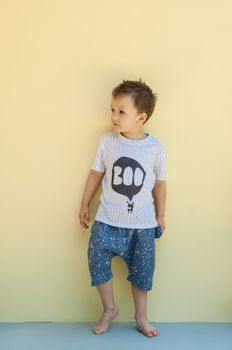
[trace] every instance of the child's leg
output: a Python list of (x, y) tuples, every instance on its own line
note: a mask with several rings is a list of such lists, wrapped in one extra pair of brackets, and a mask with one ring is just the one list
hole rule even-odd
[(118, 308), (114, 301), (113, 290), (113, 277), (111, 269), (111, 259), (118, 254), (116, 253), (117, 247), (117, 240), (115, 239), (117, 231), (116, 227), (111, 226), (99, 221), (95, 221), (91, 229), (91, 234), (88, 249), (88, 256), (89, 268), (91, 276), (91, 285), (96, 286), (102, 302), (103, 308), (103, 313), (98, 324), (93, 327), (92, 330), (95, 334), (100, 334), (105, 332), (108, 328), (111, 322), (118, 314)]
[(131, 283), (131, 287), (134, 301), (135, 309), (135, 319), (142, 320), (147, 320), (147, 310), (146, 312), (147, 304), (147, 291), (144, 290), (137, 287)]
[(111, 278), (110, 280), (105, 283), (98, 286), (97, 287), (103, 306), (104, 311), (98, 324), (93, 327), (92, 330), (95, 334), (100, 334), (106, 332), (112, 320), (117, 316), (119, 311), (114, 299), (113, 292), (113, 279)]
[(131, 287), (135, 306), (135, 317), (137, 325), (137, 329), (143, 333), (147, 336), (151, 337), (156, 336), (160, 333), (158, 329), (151, 326), (147, 320), (147, 313), (146, 309), (147, 305), (147, 291), (144, 290), (137, 287), (131, 283)]
[(115, 307), (115, 302), (113, 292), (113, 278), (112, 278), (108, 281), (100, 285), (96, 286), (102, 301), (104, 311), (113, 310)]

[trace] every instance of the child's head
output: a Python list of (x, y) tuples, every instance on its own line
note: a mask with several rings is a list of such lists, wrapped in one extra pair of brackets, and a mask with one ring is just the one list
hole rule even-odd
[(133, 126), (141, 126), (146, 123), (151, 116), (154, 110), (158, 96), (152, 92), (151, 88), (143, 82), (142, 82), (140, 77), (140, 81), (125, 80), (114, 88), (112, 92), (112, 106), (111, 104), (112, 115), (111, 119), (113, 124), (117, 124), (116, 127), (120, 126), (128, 129), (133, 129)]

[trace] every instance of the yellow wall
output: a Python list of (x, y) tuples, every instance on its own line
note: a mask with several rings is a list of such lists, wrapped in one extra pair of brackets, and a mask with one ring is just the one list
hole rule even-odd
[[(187, 0), (71, 1), (16, 1), (2, 0), (0, 5), (1, 61), (0, 113), (1, 119), (0, 152), (1, 166), (0, 177), (1, 193), (0, 210), (1, 214), (0, 249), (0, 320), (5, 322), (32, 321), (94, 322), (99, 318), (102, 308), (96, 288), (91, 287), (87, 261), (87, 247), (90, 230), (83, 230), (78, 221), (79, 207), (85, 181), (93, 160), (99, 135), (110, 130), (110, 103), (112, 88), (124, 79), (144, 79), (159, 95), (158, 104), (152, 117), (146, 125), (146, 130), (159, 138), (167, 147), (167, 176), (166, 227), (163, 238), (156, 241), (156, 267), (153, 290), (148, 295), (148, 317), (152, 322), (189, 321), (225, 322), (232, 321), (232, 273), (231, 250), (232, 239), (231, 190), (231, 111), (232, 52), (231, 45), (231, 3), (225, 0), (211, 1)], [(121, 311), (116, 321), (134, 321), (134, 307), (125, 263), (117, 257), (112, 262), (115, 297)], [(94, 218), (100, 193), (100, 187), (91, 205), (91, 225)]]

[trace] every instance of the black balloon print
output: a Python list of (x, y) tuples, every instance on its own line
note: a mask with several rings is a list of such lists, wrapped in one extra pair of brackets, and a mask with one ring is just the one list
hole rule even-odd
[[(111, 184), (114, 191), (127, 197), (130, 202), (127, 201), (128, 205), (128, 213), (133, 211), (134, 202), (132, 200), (133, 196), (139, 192), (143, 186), (144, 181), (146, 173), (142, 166), (135, 160), (131, 158), (127, 157), (121, 157), (116, 161), (114, 163), (112, 169), (112, 179)], [(125, 171), (127, 176), (125, 179)], [(128, 182), (129, 179), (129, 184)]]

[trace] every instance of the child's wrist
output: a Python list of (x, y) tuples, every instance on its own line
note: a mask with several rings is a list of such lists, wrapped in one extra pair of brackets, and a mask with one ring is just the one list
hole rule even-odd
[(84, 200), (82, 200), (81, 203), (82, 206), (89, 206), (89, 202)]

